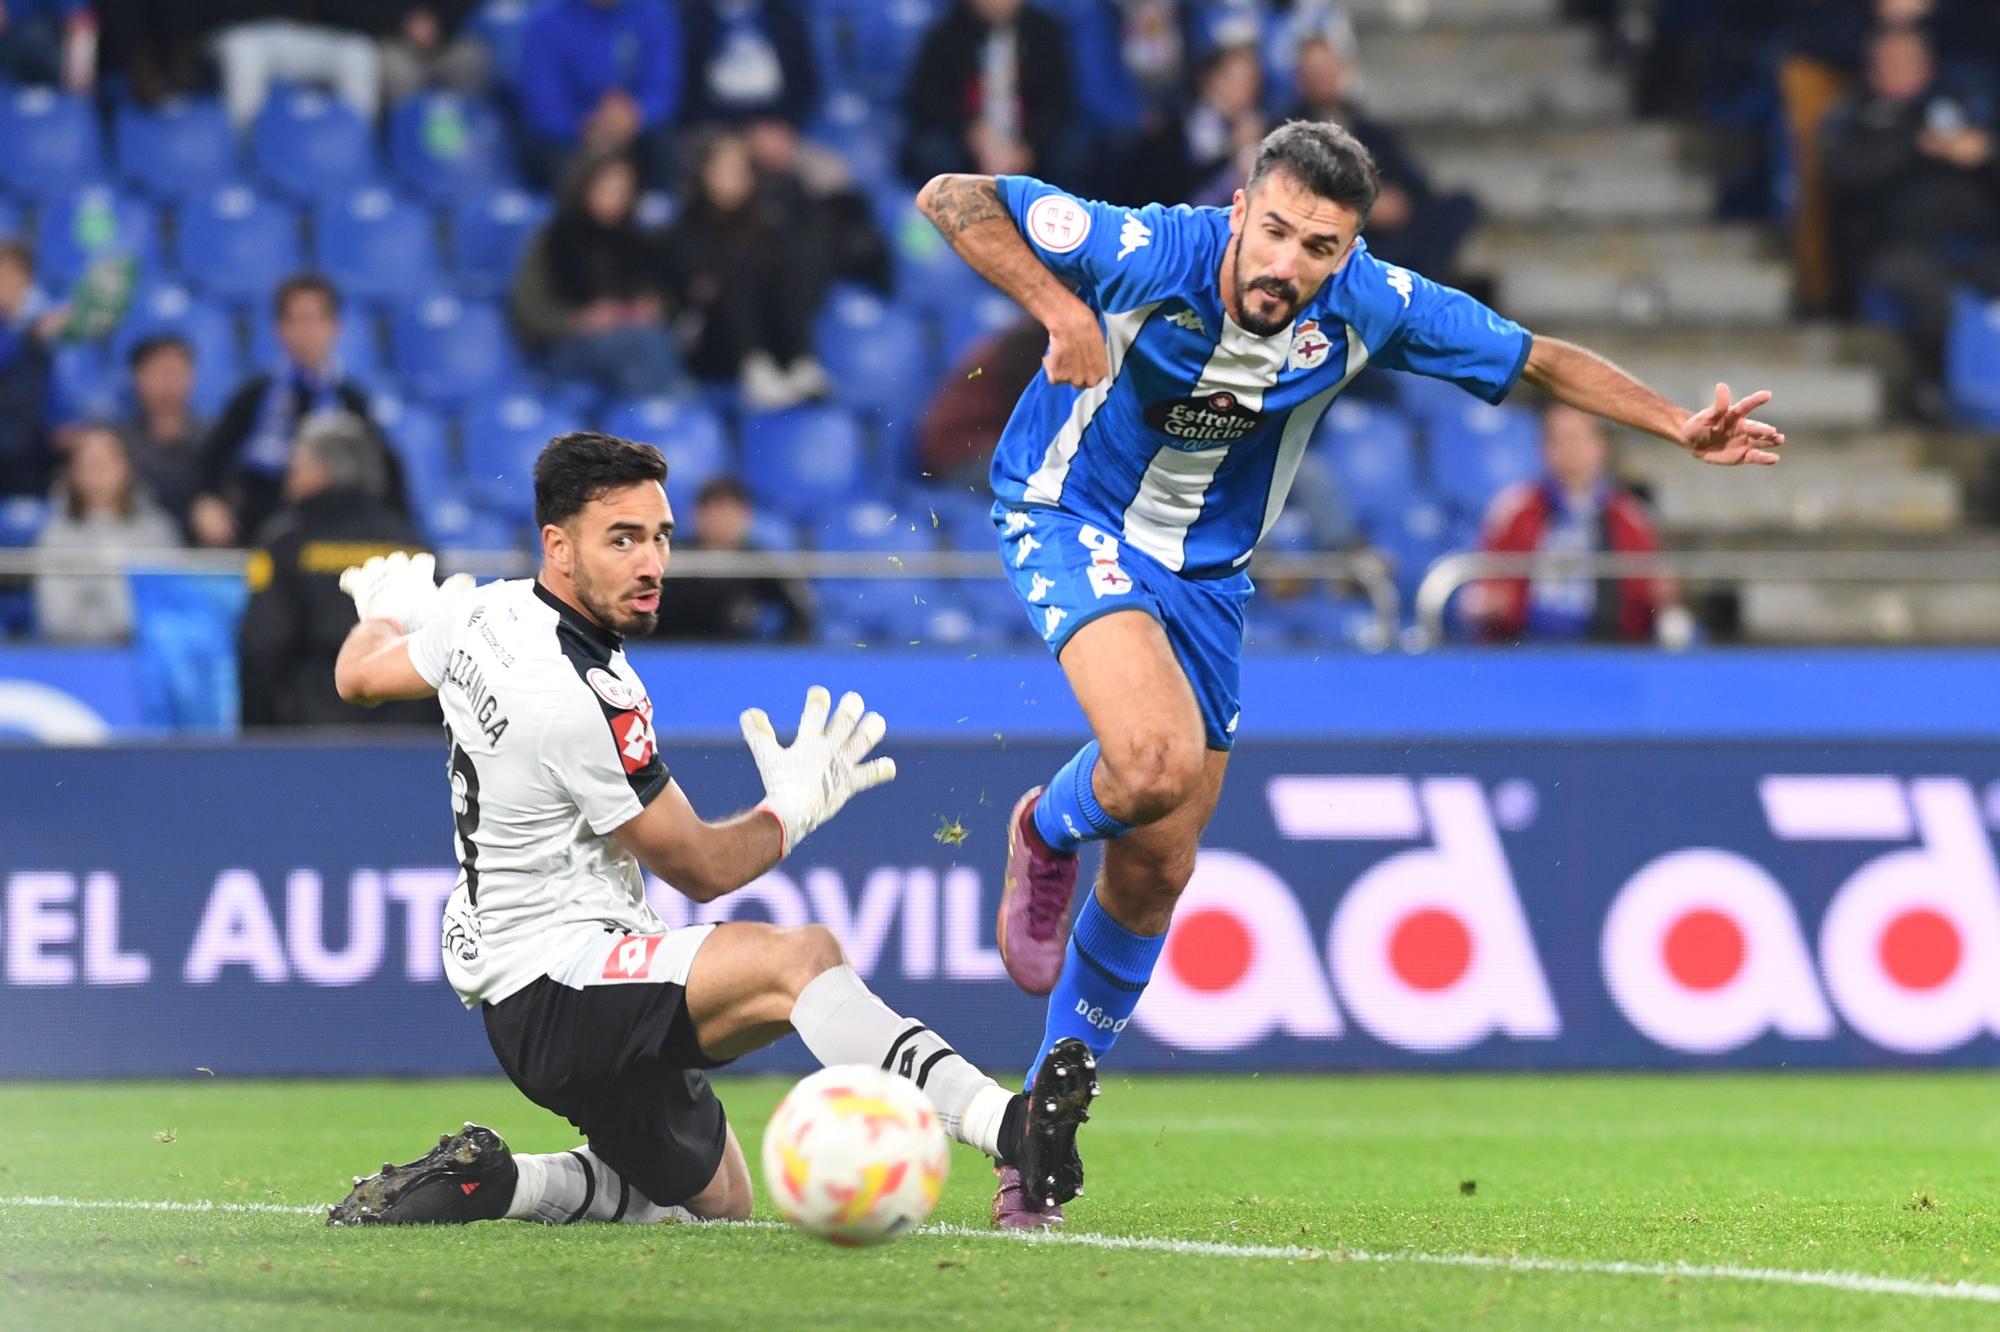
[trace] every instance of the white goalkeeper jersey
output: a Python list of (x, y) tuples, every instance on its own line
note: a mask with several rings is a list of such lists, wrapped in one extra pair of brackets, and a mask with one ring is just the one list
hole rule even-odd
[(409, 652), (414, 669), (437, 690), (451, 742), (448, 769), (461, 878), (444, 911), (442, 942), (446, 975), (467, 1007), (502, 1000), (575, 956), (595, 938), (623, 934), (661, 934), (666, 927), (646, 901), (642, 868), (610, 835), (668, 787), (670, 775), (659, 757), (648, 693), (627, 661), (618, 635), (595, 624), (532, 580), (483, 585), (410, 637)]

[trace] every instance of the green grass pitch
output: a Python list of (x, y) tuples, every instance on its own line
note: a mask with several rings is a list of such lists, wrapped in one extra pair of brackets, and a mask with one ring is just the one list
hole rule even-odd
[[(2000, 1326), (2000, 1087), (1989, 1074), (1844, 1076), (1138, 1078), (1112, 1075), (1083, 1143), (1091, 1181), (1063, 1239), (1044, 1244), (947, 1229), (983, 1225), (992, 1177), (962, 1148), (933, 1230), (874, 1251), (841, 1251), (781, 1227), (538, 1226), (505, 1222), (455, 1229), (328, 1231), (315, 1213), (386, 1158), (407, 1159), (468, 1117), (498, 1127), (519, 1151), (573, 1146), (568, 1130), (498, 1082), (229, 1082), (0, 1086), (0, 1328), (577, 1328), (1247, 1328), (1967, 1328)], [(759, 1133), (784, 1084), (745, 1078), (720, 1085), (754, 1165)], [(147, 1210), (125, 1204), (206, 1201), (215, 1210)]]

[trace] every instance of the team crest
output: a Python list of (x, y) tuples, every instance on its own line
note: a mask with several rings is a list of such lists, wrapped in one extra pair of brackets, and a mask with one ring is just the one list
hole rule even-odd
[(1287, 369), (1315, 369), (1324, 363), (1333, 346), (1330, 340), (1320, 329), (1316, 320), (1306, 320), (1297, 326), (1287, 362)]

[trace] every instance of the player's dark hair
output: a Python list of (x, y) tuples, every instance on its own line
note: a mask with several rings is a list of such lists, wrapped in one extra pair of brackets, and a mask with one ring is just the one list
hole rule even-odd
[(1271, 131), (1260, 143), (1245, 189), (1251, 193), (1273, 171), (1283, 171), (1311, 194), (1353, 209), (1365, 220), (1375, 202), (1380, 186), (1379, 171), (1370, 151), (1349, 131), (1334, 122), (1291, 120)]
[(282, 281), (274, 291), (273, 312), (276, 317), (282, 319), (292, 299), (300, 295), (316, 295), (325, 300), (330, 315), (339, 316), (342, 302), (337, 289), (327, 278), (315, 272), (306, 271), (293, 274)]
[(555, 436), (539, 455), (534, 468), (536, 526), (563, 523), (583, 509), (588, 503), (624, 486), (649, 481), (664, 484), (668, 467), (660, 451), (651, 445), (596, 432), (581, 431)]

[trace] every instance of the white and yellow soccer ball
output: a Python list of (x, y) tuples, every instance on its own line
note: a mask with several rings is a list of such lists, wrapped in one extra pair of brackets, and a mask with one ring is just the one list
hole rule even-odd
[(780, 1213), (798, 1227), (838, 1245), (854, 1247), (886, 1242), (920, 1225), (934, 1209), (946, 1178), (949, 1159), (947, 1139), (935, 1110), (913, 1083), (876, 1068), (856, 1065), (822, 1069), (799, 1082), (777, 1107), (764, 1135), (762, 1155), (766, 1187)]

